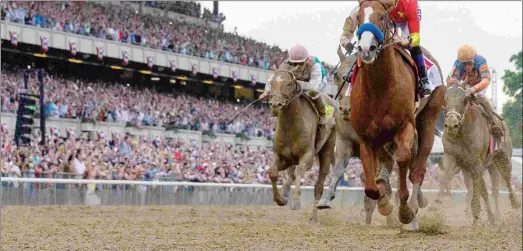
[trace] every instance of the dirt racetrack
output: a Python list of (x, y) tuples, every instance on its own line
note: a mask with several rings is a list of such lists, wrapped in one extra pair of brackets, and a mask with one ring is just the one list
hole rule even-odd
[(375, 210), (372, 226), (365, 226), (362, 207), (339, 207), (319, 213), (319, 226), (308, 222), (311, 207), (303, 206), (300, 211), (291, 211), (289, 207), (265, 206), (240, 206), (216, 207), (210, 206), (112, 207), (108, 206), (92, 207), (19, 207), (15, 206), (3, 207), (1, 213), (1, 226), (2, 250), (203, 250), (368, 250), (522, 250), (522, 218), (520, 210), (508, 209), (503, 200), (501, 222), (496, 226), (472, 227), (465, 214), (463, 206), (446, 206), (443, 214), (438, 214), (439, 210), (430, 210), (431, 205), (420, 211), (420, 231), (415, 233), (403, 231), (397, 226), (386, 226), (386, 220)]

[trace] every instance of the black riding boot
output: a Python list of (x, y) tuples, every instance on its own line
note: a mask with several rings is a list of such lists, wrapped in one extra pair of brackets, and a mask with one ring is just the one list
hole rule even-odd
[(418, 93), (421, 98), (423, 98), (431, 94), (431, 90), (429, 89), (430, 85), (427, 75), (426, 70), (423, 53), (422, 52), (421, 47), (417, 46), (412, 48), (411, 48), (410, 52), (411, 52), (412, 59), (413, 58), (418, 70), (418, 75), (420, 79), (417, 84), (416, 92)]

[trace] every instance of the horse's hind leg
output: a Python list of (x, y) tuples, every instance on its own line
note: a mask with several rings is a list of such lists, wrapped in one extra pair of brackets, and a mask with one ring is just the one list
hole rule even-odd
[(483, 178), (483, 173), (478, 176), (480, 176), (479, 180), (481, 196), (482, 196), (485, 203), (485, 206), (487, 210), (487, 213), (490, 224), (493, 225), (495, 224), (495, 218), (490, 206), (489, 200), (489, 196), (484, 179)]
[(319, 154), (319, 173), (317, 181), (316, 181), (314, 193), (315, 197), (312, 218), (312, 222), (317, 223), (317, 216), (318, 204), (323, 194), (324, 186), (325, 179), (329, 171), (330, 165), (332, 161), (332, 156), (333, 158), (332, 152), (334, 151), (335, 139), (335, 131), (333, 130), (329, 140), (325, 143), (322, 149)]
[(350, 159), (353, 155), (352, 147), (341, 140), (337, 140), (336, 143), (337, 150), (336, 155), (336, 163), (331, 182), (328, 189), (327, 193), (321, 198), (318, 204), (318, 209), (326, 209), (331, 208), (331, 202), (335, 197), (336, 190), (340, 180), (342, 177), (348, 164)]
[(499, 170), (501, 176), (505, 182), (506, 185), (509, 193), (509, 200), (510, 198), (512, 208), (517, 209), (519, 209), (521, 205), (520, 201), (518, 201), (517, 197), (516, 197), (512, 188), (511, 181), (512, 164), (510, 160), (506, 154), (504, 153), (500, 153), (498, 154), (503, 154), (494, 159), (494, 163)]
[(371, 224), (372, 220), (372, 215), (377, 205), (377, 201), (371, 199), (366, 196), (364, 196), (364, 207), (366, 215), (366, 224), (369, 225)]
[[(483, 197), (487, 211), (488, 218), (491, 224), (494, 224), (494, 216), (491, 209), (490, 204), (488, 200), (488, 194), (483, 177), (483, 167), (476, 169), (469, 169), (472, 170), (473, 184), (473, 193), (471, 207), (472, 205), (472, 210), (474, 225), (477, 225), (479, 219), (481, 208), (479, 197)], [(474, 165), (475, 166), (478, 164)]]
[(434, 90), (425, 107), (418, 115), (416, 121), (416, 129), (418, 133), (417, 147), (417, 151), (412, 163), (411, 170), (409, 177), (413, 185), (413, 194), (417, 193), (416, 197), (412, 196), (411, 200), (417, 199), (417, 201), (412, 201), (412, 205), (414, 206), (413, 210), (417, 211), (417, 206), (423, 208), (427, 206), (428, 202), (420, 189), (425, 177), (427, 160), (431, 152), (433, 146), (435, 134), (437, 118), (443, 104), (445, 93), (445, 86), (439, 86)]
[(285, 170), (286, 167), (287, 169), (287, 163), (281, 159), (276, 153), (274, 156), (273, 162), (269, 170), (269, 176), (271, 181), (273, 192), (273, 201), (277, 203), (280, 206), (285, 206), (287, 203), (287, 199), (281, 196), (279, 193), (277, 186), (278, 176), (278, 172), (281, 170)]
[(492, 189), (492, 195), (494, 199), (495, 207), (495, 220), (499, 222), (501, 215), (499, 205), (499, 181), (500, 179), (498, 170), (493, 166), (492, 166), (487, 167), (487, 171), (488, 170), (492, 186), (491, 191)]
[(293, 196), (292, 200), (291, 207), (292, 210), (296, 210), (300, 209), (301, 203), (300, 205), (301, 187), (301, 180), (304, 175), (306, 171), (310, 169), (313, 163), (314, 157), (314, 150), (311, 150), (303, 155), (299, 160), (299, 164), (296, 168), (295, 173), (295, 188), (293, 192)]
[(380, 190), (384, 190), (385, 194), (378, 201), (378, 209), (381, 214), (388, 217), (392, 213), (393, 208), (390, 202), (390, 198), (392, 193), (392, 191), (389, 180), (390, 170), (391, 172), (394, 162), (391, 158), (390, 160), (386, 160), (380, 163), (380, 170), (379, 175), (377, 181), (379, 187), (381, 187)]
[[(413, 145), (414, 135), (414, 127), (410, 122), (406, 122), (399, 134), (394, 137), (394, 141), (397, 147), (396, 152), (396, 157), (399, 168), (399, 177), (400, 181), (399, 183), (398, 194), (400, 198), (399, 217), (400, 222), (404, 224), (409, 224), (415, 218), (415, 214), (412, 210), (407, 203), (409, 196), (409, 191), (407, 187), (407, 172), (411, 163), (412, 156), (411, 149)], [(362, 154), (363, 157), (363, 151)]]

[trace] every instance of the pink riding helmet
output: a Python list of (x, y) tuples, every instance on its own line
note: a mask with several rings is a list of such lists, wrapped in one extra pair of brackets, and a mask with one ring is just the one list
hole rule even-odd
[(292, 63), (301, 63), (307, 60), (307, 58), (309, 58), (308, 50), (303, 46), (299, 44), (294, 44), (289, 51), (289, 56), (288, 61)]

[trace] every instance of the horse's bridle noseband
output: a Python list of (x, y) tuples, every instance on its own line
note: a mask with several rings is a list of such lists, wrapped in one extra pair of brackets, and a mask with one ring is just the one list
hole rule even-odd
[(288, 70), (276, 70), (273, 76), (277, 74), (275, 73), (281, 72), (285, 72), (290, 74), (291, 75), (293, 80), (291, 81), (296, 85), (296, 89), (300, 89), (298, 93), (292, 97), (280, 91), (274, 92), (271, 89), (270, 95), (269, 93), (268, 97), (270, 100), (272, 96), (281, 95), (285, 98), (283, 103), (283, 107), (285, 107), (289, 104), (295, 99), (302, 95), (304, 90), (303, 91), (303, 87), (298, 83), (296, 78), (293, 72)]
[[(465, 106), (463, 114), (461, 114), (453, 110), (445, 113), (445, 120), (449, 119), (451, 115), (452, 116), (455, 116), (458, 120), (458, 128), (460, 128), (464, 121), (466, 117), (467, 112), (470, 105), (470, 101), (469, 99), (465, 105)], [(468, 99), (466, 96), (465, 99)], [(463, 88), (457, 87), (461, 89)]]
[[(372, 23), (366, 23), (358, 26), (357, 34), (358, 40), (363, 32), (368, 31), (373, 33), (376, 38), (383, 37), (383, 40), (378, 39), (378, 47), (376, 50), (376, 54), (379, 54), (381, 50), (390, 45), (395, 43), (393, 39), (396, 33), (396, 23), (390, 19), (390, 14), (387, 10), (387, 6), (383, 2), (379, 0), (366, 0), (359, 3), (360, 10), (363, 3), (368, 2), (376, 1), (380, 3), (383, 7), (387, 13), (383, 22), (385, 29), (383, 30), (379, 29), (377, 26)], [(390, 37), (391, 42), (384, 44), (386, 35), (391, 31), (389, 27), (391, 23), (394, 27), (391, 38)], [(379, 33), (376, 32), (379, 31)]]

